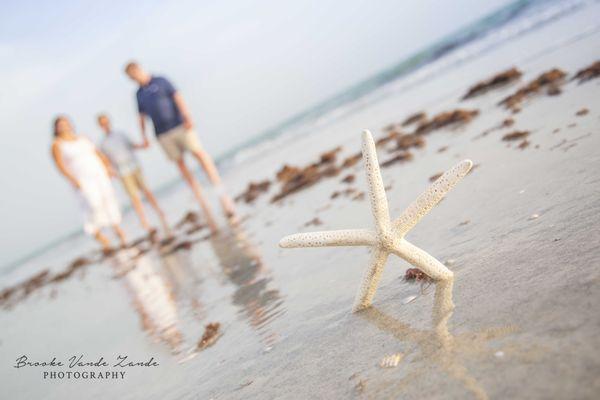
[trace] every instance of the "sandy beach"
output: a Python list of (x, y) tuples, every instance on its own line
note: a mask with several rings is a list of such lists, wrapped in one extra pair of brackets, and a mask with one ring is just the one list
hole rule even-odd
[[(142, 238), (131, 247), (106, 257), (89, 248), (84, 238), (78, 235), (0, 276), (0, 370), (4, 397), (14, 399), (58, 399), (75, 392), (82, 398), (241, 399), (311, 398), (444, 399), (452, 398), (591, 399), (600, 397), (600, 194), (600, 81), (598, 66), (600, 4), (596, 3), (420, 81), (398, 80), (303, 128), (303, 133), (278, 140), (268, 147), (235, 160), (222, 176), (237, 199), (242, 223), (228, 226), (223, 220), (218, 235), (210, 235), (183, 183), (169, 188), (159, 196), (177, 233), (172, 240)], [(369, 257), (367, 248), (280, 249), (277, 242), (290, 233), (373, 226), (360, 152), (360, 133), (369, 128), (378, 142), (378, 153), (392, 217), (399, 215), (438, 175), (466, 157), (474, 161), (474, 169), (408, 234), (408, 239), (443, 262), (455, 273), (454, 283), (425, 287), (402, 280), (409, 263), (390, 257), (372, 307), (355, 314), (349, 312)], [(132, 362), (148, 363), (151, 356), (159, 365), (108, 368), (126, 372), (125, 379), (44, 379), (44, 371), (67, 371), (69, 367), (13, 367), (21, 355), (38, 362), (82, 356), (87, 363), (103, 357), (112, 366), (122, 354)], [(511, 68), (519, 70), (502, 76), (463, 99), (471, 87)], [(85, 365), (76, 371), (103, 371), (107, 368)], [(130, 212), (125, 223), (135, 224)]]

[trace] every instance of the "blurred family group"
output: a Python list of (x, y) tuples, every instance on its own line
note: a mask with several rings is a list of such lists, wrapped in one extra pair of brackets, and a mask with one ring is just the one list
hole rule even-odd
[(114, 231), (123, 247), (126, 243), (125, 235), (121, 227), (121, 212), (110, 177), (118, 177), (131, 202), (143, 228), (152, 236), (157, 231), (148, 221), (142, 202), (142, 194), (156, 213), (166, 234), (170, 235), (169, 226), (165, 215), (143, 176), (135, 151), (148, 148), (150, 144), (146, 128), (147, 117), (152, 121), (157, 140), (168, 159), (176, 164), (182, 177), (190, 187), (202, 210), (209, 228), (214, 232), (217, 227), (200, 185), (186, 164), (183, 156), (188, 152), (201, 166), (219, 195), (222, 208), (227, 218), (235, 220), (234, 204), (224, 189), (217, 169), (211, 157), (203, 148), (193, 127), (193, 122), (188, 108), (182, 96), (167, 78), (149, 74), (137, 62), (129, 62), (125, 68), (126, 75), (139, 85), (136, 94), (142, 140), (139, 144), (134, 143), (124, 134), (114, 129), (108, 114), (97, 115), (97, 121), (105, 136), (97, 146), (86, 137), (78, 135), (68, 117), (60, 114), (54, 121), (54, 137), (51, 148), (53, 158), (58, 169), (74, 188), (83, 209), (85, 232), (92, 235), (108, 252), (112, 247), (103, 230), (107, 228)]

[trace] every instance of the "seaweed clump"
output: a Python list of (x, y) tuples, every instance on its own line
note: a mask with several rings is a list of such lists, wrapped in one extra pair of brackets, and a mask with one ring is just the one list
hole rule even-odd
[(250, 182), (244, 192), (235, 197), (235, 202), (243, 201), (247, 204), (251, 204), (262, 194), (267, 192), (271, 186), (271, 182), (268, 180), (264, 180), (259, 182)]
[(513, 141), (518, 140), (524, 138), (528, 136), (530, 132), (528, 131), (513, 131), (513, 132), (505, 134), (502, 138), (503, 141)]
[(430, 120), (422, 123), (417, 126), (414, 133), (418, 135), (423, 135), (442, 128), (450, 126), (459, 126), (468, 123), (479, 114), (479, 110), (473, 110), (458, 109), (450, 111), (442, 112), (438, 114)]
[(574, 80), (578, 80), (580, 84), (585, 82), (596, 78), (600, 76), (600, 59), (589, 66), (577, 72), (573, 79)]
[(567, 74), (563, 71), (555, 67), (554, 69), (544, 72), (535, 79), (519, 89), (516, 92), (500, 101), (499, 104), (508, 109), (518, 109), (518, 106), (527, 98), (535, 94), (539, 94), (543, 89), (547, 89), (547, 94), (552, 95), (560, 94), (560, 85), (562, 85)]
[(482, 95), (490, 91), (509, 84), (517, 80), (522, 76), (522, 72), (514, 67), (507, 70), (501, 72), (486, 80), (481, 81), (471, 87), (467, 92), (461, 99), (464, 100)]

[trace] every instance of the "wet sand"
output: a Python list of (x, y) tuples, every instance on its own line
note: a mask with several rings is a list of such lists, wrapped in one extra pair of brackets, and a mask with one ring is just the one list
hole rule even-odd
[[(104, 259), (85, 251), (77, 238), (4, 278), (1, 287), (13, 286), (48, 268), (48, 272), (18, 292), (0, 310), (0, 354), (3, 391), (10, 398), (64, 398), (75, 393), (84, 398), (246, 399), (253, 398), (597, 398), (600, 393), (600, 319), (597, 306), (600, 296), (600, 179), (596, 176), (600, 166), (600, 78), (581, 83), (570, 78), (596, 60), (589, 50), (600, 46), (600, 33), (593, 33), (537, 54), (530, 44), (564, 28), (561, 21), (404, 93), (392, 93), (348, 115), (312, 128), (313, 133), (286, 143), (277, 151), (245, 163), (224, 177), (234, 193), (242, 193), (250, 181), (270, 181), (248, 205), (240, 196), (241, 226), (224, 226), (219, 236), (211, 236), (190, 219), (179, 228), (175, 241), (152, 244), (148, 241)], [(430, 184), (430, 178), (466, 157), (477, 166), (406, 238), (447, 264), (455, 274), (454, 282), (425, 288), (402, 280), (409, 264), (390, 256), (372, 308), (354, 315), (349, 311), (369, 258), (366, 248), (278, 249), (279, 238), (294, 232), (373, 226), (367, 199), (356, 196), (367, 189), (361, 162), (343, 167), (360, 149), (360, 129), (371, 128), (377, 140), (397, 131), (399, 137), (383, 142), (378, 150), (381, 163), (410, 151), (411, 157), (382, 169), (393, 218)], [(90, 359), (126, 354), (135, 360), (157, 359), (161, 366), (128, 370), (124, 381), (42, 380), (40, 368), (13, 369), (14, 360), (23, 353), (35, 361), (81, 354)], [(429, 117), (457, 109), (479, 111), (465, 123), (450, 124), (423, 134), (424, 145), (398, 149), (400, 136), (415, 133), (420, 122), (401, 127), (406, 117), (422, 109)], [(543, 91), (521, 101), (518, 112), (497, 103), (555, 67), (568, 73), (557, 96)], [(311, 166), (309, 183), (273, 202), (285, 183), (274, 176), (284, 163), (301, 168)], [(516, 81), (461, 102), (470, 87), (514, 65), (524, 74)], [(191, 204), (186, 189), (180, 185), (162, 197), (173, 223), (184, 217)], [(333, 161), (323, 162), (321, 155), (340, 146)], [(502, 140), (508, 134), (527, 131), (517, 140)], [(83, 254), (91, 263), (71, 263)]]

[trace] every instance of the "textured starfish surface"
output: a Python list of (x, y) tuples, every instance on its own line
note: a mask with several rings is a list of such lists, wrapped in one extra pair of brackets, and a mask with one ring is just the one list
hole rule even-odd
[(376, 230), (354, 229), (301, 233), (290, 235), (282, 238), (279, 244), (282, 248), (344, 246), (370, 246), (372, 250), (372, 258), (355, 299), (353, 312), (369, 307), (375, 295), (379, 281), (389, 254), (395, 254), (422, 271), (436, 281), (452, 279), (454, 274), (440, 262), (428, 253), (403, 238), (444, 196), (447, 192), (467, 174), (473, 165), (470, 160), (463, 160), (438, 178), (434, 183), (403, 211), (399, 218), (393, 221), (390, 220), (386, 195), (379, 167), (374, 140), (370, 132), (365, 130), (362, 136), (362, 153), (370, 197), (371, 208), (375, 221)]

